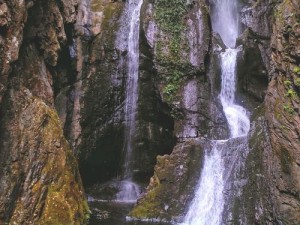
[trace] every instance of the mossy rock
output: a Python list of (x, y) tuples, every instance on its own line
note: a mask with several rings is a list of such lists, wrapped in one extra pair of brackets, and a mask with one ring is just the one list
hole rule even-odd
[(137, 204), (128, 216), (130, 216), (136, 219), (157, 219), (163, 221), (180, 221), (193, 195), (201, 170), (203, 158), (203, 143), (199, 140), (194, 140), (179, 144), (175, 147), (171, 155), (158, 156), (155, 168), (154, 176), (150, 179), (150, 183), (145, 194), (139, 199)]

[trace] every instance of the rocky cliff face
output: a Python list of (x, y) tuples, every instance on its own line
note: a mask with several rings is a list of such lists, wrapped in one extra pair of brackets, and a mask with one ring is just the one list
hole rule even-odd
[[(299, 63), (299, 28), (299, 1), (285, 1), (272, 3), (264, 1), (260, 1), (247, 9), (253, 15), (251, 23), (249, 25), (256, 37), (263, 61), (269, 77), (268, 87), (264, 101), (261, 107), (256, 109), (254, 113), (252, 130), (249, 143), (250, 151), (246, 167), (248, 171), (249, 181), (244, 190), (243, 200), (236, 201), (238, 206), (237, 209), (243, 205), (245, 213), (240, 212), (235, 215), (245, 214), (241, 216), (235, 218), (243, 218), (250, 224), (254, 223), (263, 224), (299, 224), (299, 198), (298, 194), (299, 190), (298, 180), (299, 168), (297, 162), (299, 155), (299, 134), (298, 130), (299, 126), (297, 121), (299, 120), (298, 103), (299, 93), (297, 81), (299, 73), (297, 74)], [(250, 190), (259, 190), (254, 196)]]
[(300, 35), (300, 13), (299, 15), (300, 5), (299, 1), (284, 1), (275, 7), (274, 15), (273, 34), (271, 42), (271, 47), (272, 51), (271, 58), (272, 77), (270, 81), (265, 102), (266, 112), (266, 116), (269, 127), (271, 144), (272, 150), (268, 170), (271, 182), (275, 210), (278, 215), (278, 221), (284, 224), (298, 224), (300, 219), (299, 206), (300, 199), (299, 194), (300, 189), (299, 180), (300, 169), (299, 164), (299, 151), (300, 147), (299, 136), (299, 84), (300, 43), (299, 39)]
[(85, 198), (76, 160), (64, 135), (60, 120), (54, 107), (54, 102), (56, 98), (58, 89), (68, 84), (71, 79), (69, 67), (64, 64), (70, 59), (66, 55), (72, 36), (71, 32), (76, 16), (77, 1), (56, 1), (0, 1), (0, 56), (1, 82), (0, 112), (1, 116), (0, 129), (0, 187), (1, 191), (0, 198), (0, 223), (19, 224), (85, 224), (88, 216), (88, 207)]

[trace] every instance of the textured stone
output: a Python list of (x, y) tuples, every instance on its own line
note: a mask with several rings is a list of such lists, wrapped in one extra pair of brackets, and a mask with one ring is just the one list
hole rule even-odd
[(58, 117), (55, 111), (49, 107), (41, 100), (33, 96), (28, 89), (21, 87), (10, 91), (10, 95), (5, 100), (5, 106), (2, 110), (1, 115), (1, 133), (0, 137), (1, 143), (0, 147), (1, 151), (0, 162), (1, 167), (0, 180), (0, 187), (1, 191), (0, 200), (0, 222), (8, 222), (14, 224), (84, 224), (87, 218), (88, 210), (79, 174), (76, 160), (73, 155), (69, 146), (63, 135), (61, 125)]
[(135, 219), (140, 219), (153, 218), (164, 221), (177, 221), (181, 219), (185, 210), (192, 199), (192, 194), (197, 184), (198, 178), (200, 175), (204, 153), (203, 155), (203, 143), (198, 140), (192, 140), (176, 145), (171, 155), (157, 156), (157, 163), (155, 167), (154, 176), (150, 179), (150, 183), (145, 194), (139, 199), (137, 205), (129, 215)]
[[(62, 126), (54, 107), (54, 102), (57, 90), (67, 83), (69, 73), (68, 58), (65, 53), (66, 47), (70, 40), (69, 29), (75, 21), (76, 7), (76, 1), (0, 1), (0, 67), (1, 71), (0, 82), (0, 119), (0, 170), (0, 223), (19, 224), (86, 224), (88, 215), (88, 208), (80, 178), (77, 162), (64, 135)], [(66, 74), (65, 78), (61, 77)]]
[(266, 116), (269, 127), (272, 150), (272, 154), (268, 164), (272, 183), (272, 190), (275, 210), (279, 220), (284, 224), (298, 224), (300, 219), (300, 213), (299, 209), (300, 201), (299, 195), (300, 191), (300, 185), (299, 181), (300, 171), (299, 163), (300, 157), (299, 149), (300, 144), (299, 137), (300, 130), (299, 103), (299, 88), (296, 81), (298, 77), (297, 71), (300, 61), (300, 54), (299, 50), (300, 42), (299, 38), (300, 32), (296, 25), (299, 23), (299, 15), (300, 5), (299, 1), (288, 1), (286, 0), (278, 5), (274, 14), (275, 18), (275, 22), (273, 25), (273, 32), (271, 44), (272, 52), (271, 58), (272, 72), (272, 79), (269, 84), (268, 90), (265, 103), (266, 111)]

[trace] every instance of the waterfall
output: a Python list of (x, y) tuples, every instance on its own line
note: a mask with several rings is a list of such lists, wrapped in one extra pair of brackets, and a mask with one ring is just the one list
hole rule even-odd
[(224, 178), (225, 170), (224, 161), (222, 157), (222, 152), (227, 151), (229, 147), (228, 143), (234, 138), (245, 136), (248, 134), (250, 127), (250, 122), (245, 109), (241, 106), (235, 104), (236, 84), (236, 65), (237, 53), (241, 50), (235, 47), (235, 43), (239, 33), (239, 26), (237, 4), (235, 0), (211, 0), (211, 5), (212, 25), (215, 32), (219, 33), (223, 41), (227, 47), (226, 51), (220, 54), (221, 62), (221, 71), (222, 83), (220, 97), (221, 102), (230, 130), (230, 140), (222, 140), (212, 141), (212, 148), (206, 149), (204, 162), (194, 198), (190, 205), (187, 213), (184, 219), (183, 225), (219, 225), (224, 224), (222, 216), (225, 202), (224, 193), (225, 185), (228, 180)]
[(212, 26), (214, 31), (220, 34), (221, 37), (224, 43), (227, 47), (234, 48), (235, 46), (237, 36), (238, 38), (239, 32), (239, 22), (237, 4), (236, 0), (210, 0), (211, 8), (211, 12)]
[(232, 49), (228, 48), (225, 52), (221, 53), (222, 82), (222, 85), (220, 97), (224, 112), (228, 122), (231, 133), (231, 137), (233, 138), (246, 135), (250, 128), (250, 122), (245, 109), (238, 105), (234, 104), (234, 98), (236, 90), (236, 84), (235, 80), (236, 74), (235, 70), (236, 66), (236, 61), (237, 53), (240, 49)]
[[(117, 40), (119, 45), (125, 50), (127, 45), (127, 76), (125, 107), (125, 125), (124, 152), (122, 181), (120, 184), (120, 190), (117, 196), (117, 200), (126, 201), (133, 201), (137, 199), (139, 192), (140, 194), (139, 186), (132, 181), (134, 168), (133, 167), (134, 160), (133, 153), (133, 140), (135, 135), (136, 129), (137, 99), (138, 101), (138, 86), (139, 64), (139, 41), (140, 19), (140, 13), (143, 0), (129, 0), (126, 4), (126, 8), (122, 20), (125, 24), (121, 28), (121, 32), (120, 36), (121, 40)], [(129, 24), (125, 23), (129, 20)]]

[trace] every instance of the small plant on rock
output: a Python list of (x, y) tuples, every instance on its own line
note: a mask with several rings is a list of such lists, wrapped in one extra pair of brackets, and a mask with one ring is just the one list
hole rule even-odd
[(297, 93), (292, 89), (288, 89), (287, 94), (286, 92), (285, 97), (288, 97), (292, 99), (296, 99), (297, 97)]
[(300, 67), (296, 66), (296, 68), (295, 66), (293, 70), (295, 72), (293, 73), (297, 73), (295, 74), (300, 75)]
[(295, 111), (293, 107), (290, 103), (286, 103), (288, 104), (284, 104), (283, 107), (284, 111), (285, 111), (292, 115), (292, 113), (293, 115)]
[(296, 78), (295, 80), (294, 78), (294, 82), (295, 86), (300, 87), (300, 78)]

